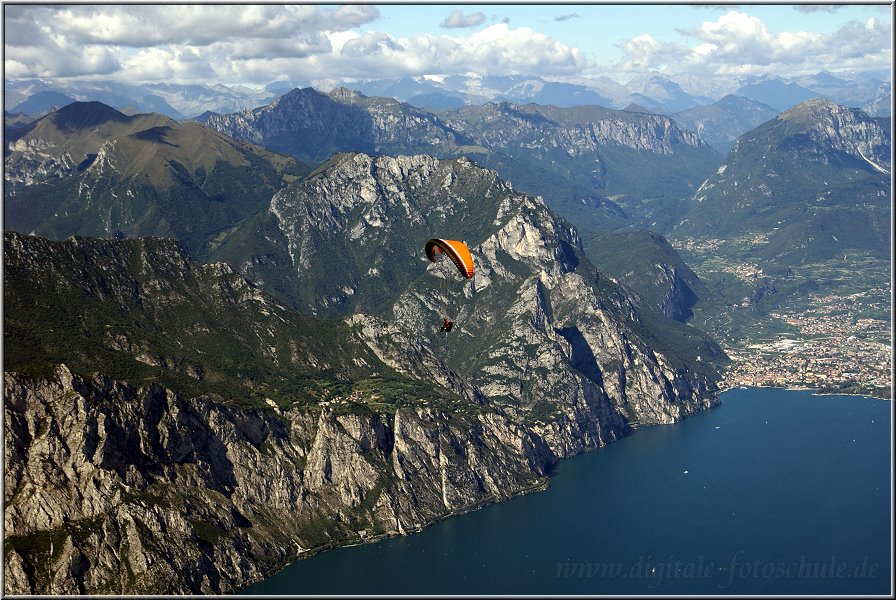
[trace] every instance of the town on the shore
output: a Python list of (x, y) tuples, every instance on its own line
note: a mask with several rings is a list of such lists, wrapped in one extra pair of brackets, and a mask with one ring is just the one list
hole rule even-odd
[(725, 378), (725, 387), (750, 386), (798, 387), (833, 393), (854, 393), (889, 398), (891, 394), (892, 364), (891, 324), (883, 320), (860, 316), (861, 299), (867, 298), (866, 294), (860, 293), (847, 296), (826, 295), (813, 296), (811, 307), (797, 314), (773, 313), (769, 315), (791, 325), (795, 329), (795, 333), (782, 333), (769, 340), (725, 349), (732, 361)]

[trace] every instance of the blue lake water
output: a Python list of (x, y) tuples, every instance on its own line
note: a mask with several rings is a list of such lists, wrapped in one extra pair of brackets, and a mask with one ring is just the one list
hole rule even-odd
[(244, 592), (251, 594), (476, 594), (891, 594), (891, 559), (892, 402), (860, 397), (814, 396), (810, 392), (762, 388), (729, 390), (721, 396), (723, 405), (674, 425), (646, 428), (610, 446), (560, 462), (548, 489), (440, 522), (417, 534), (357, 547), (336, 549), (298, 562)]

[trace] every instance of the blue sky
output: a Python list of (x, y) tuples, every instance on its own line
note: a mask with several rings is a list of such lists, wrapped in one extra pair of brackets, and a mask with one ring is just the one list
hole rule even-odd
[(865, 22), (869, 17), (889, 21), (891, 5), (838, 5), (816, 10), (798, 10), (792, 5), (597, 5), (567, 4), (545, 5), (494, 4), (490, 5), (426, 5), (410, 7), (405, 5), (379, 5), (380, 20), (373, 24), (399, 37), (409, 37), (422, 32), (438, 34), (446, 31), (438, 25), (455, 9), (467, 15), (481, 13), (486, 16), (483, 26), (507, 19), (512, 27), (528, 27), (586, 51), (600, 62), (608, 64), (619, 59), (618, 43), (646, 33), (660, 40), (686, 42), (687, 38), (678, 31), (699, 26), (702, 22), (715, 20), (722, 14), (733, 11), (742, 12), (758, 17), (774, 31), (811, 31), (830, 35), (850, 20)]
[(25, 5), (4, 5), (5, 72), (7, 78), (96, 79), (144, 82), (263, 84), (277, 80), (324, 81), (464, 73), (537, 75), (554, 79), (609, 76), (621, 81), (643, 72), (661, 72), (670, 75), (729, 75), (766, 74), (788, 76), (818, 72), (892, 68), (892, 5), (662, 5), (528, 4), (256, 5)]

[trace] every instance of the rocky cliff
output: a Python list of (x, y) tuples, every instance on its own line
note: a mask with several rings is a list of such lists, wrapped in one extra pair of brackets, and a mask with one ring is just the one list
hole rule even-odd
[(572, 157), (584, 153), (594, 152), (605, 146), (616, 145), (661, 155), (671, 154), (685, 146), (698, 148), (707, 146), (694, 132), (682, 129), (667, 116), (614, 110), (596, 106), (562, 108), (532, 104), (520, 106), (507, 103), (465, 107), (445, 115), (445, 121), (455, 129), (466, 132), (478, 143), (488, 147), (509, 149), (522, 143), (527, 149), (544, 151), (554, 148), (561, 148)]
[[(6, 577), (8, 593), (215, 593), (235, 590), (310, 552), (418, 530), (437, 519), (542, 486), (557, 459), (612, 442), (643, 424), (671, 423), (714, 404), (716, 345), (677, 322), (657, 331), (630, 294), (590, 265), (575, 229), (549, 210), (541, 199), (516, 192), (495, 173), (462, 158), (444, 161), (427, 156), (381, 157), (344, 153), (274, 196), (269, 209), (220, 242), (240, 274), (221, 264), (198, 265), (171, 240), (47, 240), (9, 233), (4, 250), (5, 275), (17, 283), (4, 288), (5, 349), (10, 351), (4, 386), (6, 474)], [(450, 280), (422, 255), (422, 243), (437, 235), (466, 240), (478, 271), (472, 282)], [(281, 289), (293, 305), (335, 321), (300, 317), (261, 292), (281, 274), (298, 286)], [(446, 305), (457, 326), (447, 339), (436, 332)]]
[(339, 403), (314, 409), (239, 410), (203, 397), (187, 399), (156, 384), (138, 388), (102, 376), (78, 377), (61, 364), (51, 378), (35, 380), (10, 372), (4, 376), (5, 503), (4, 594), (230, 593), (299, 557), (334, 546), (412, 532), (444, 517), (544, 485), (546, 471), (555, 458), (538, 437), (496, 411), (446, 413), (423, 406), (397, 409), (394, 413), (352, 413)]
[[(288, 278), (301, 283), (291, 295), (301, 309), (332, 316), (365, 313), (348, 319), (361, 328), (383, 361), (409, 376), (425, 379), (435, 371), (424, 367), (419, 348), (432, 348), (456, 373), (463, 373), (488, 400), (522, 419), (540, 420), (564, 432), (551, 447), (561, 455), (601, 445), (625, 433), (628, 423), (668, 423), (709, 405), (716, 376), (710, 364), (722, 354), (717, 345), (675, 322), (660, 335), (653, 332), (636, 301), (613, 281), (600, 275), (583, 253), (577, 231), (547, 208), (541, 199), (518, 193), (491, 170), (483, 169), (466, 159), (440, 160), (426, 156), (390, 158), (347, 153), (335, 158), (306, 180), (289, 187), (272, 199), (270, 214), (252, 237), (278, 241), (249, 254), (228, 256), (247, 278), (279, 281)], [(437, 236), (464, 240), (471, 249), (478, 273), (472, 282), (447, 279), (422, 255), (422, 241)], [(448, 341), (440, 339), (436, 330), (446, 309), (459, 326)], [(270, 268), (266, 256), (281, 266), (282, 277)]]
[(339, 87), (326, 95), (311, 88), (292, 90), (266, 106), (226, 115), (212, 115), (204, 121), (211, 127), (238, 139), (245, 139), (314, 163), (323, 162), (335, 152), (348, 150), (383, 153), (449, 151), (456, 147), (458, 135), (445, 125), (433, 114), (390, 98), (369, 98), (355, 91)]

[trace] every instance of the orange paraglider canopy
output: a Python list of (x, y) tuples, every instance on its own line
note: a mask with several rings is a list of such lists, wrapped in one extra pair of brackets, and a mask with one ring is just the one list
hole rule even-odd
[(425, 250), (426, 254), (431, 262), (436, 262), (439, 254), (444, 253), (448, 255), (457, 267), (461, 274), (466, 278), (472, 278), (474, 273), (474, 267), (471, 254), (467, 246), (462, 242), (455, 240), (435, 239), (431, 239), (426, 243)]

